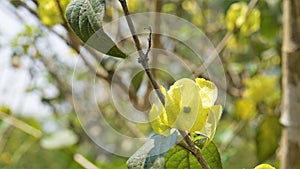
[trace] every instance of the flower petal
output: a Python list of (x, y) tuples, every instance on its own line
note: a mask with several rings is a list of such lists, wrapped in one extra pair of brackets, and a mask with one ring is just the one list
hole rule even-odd
[(171, 87), (167, 94), (166, 95), (166, 112), (169, 125), (172, 126), (176, 120), (179, 113), (180, 113), (181, 101), (181, 90), (179, 86), (171, 86)]
[(159, 110), (155, 104), (154, 103), (149, 113), (149, 118), (153, 131), (157, 134), (161, 134), (166, 136), (170, 134), (170, 128), (167, 124), (167, 117), (165, 109), (160, 105), (159, 108), (160, 106)]
[[(178, 115), (175, 117), (173, 116), (172, 118), (176, 118), (176, 120), (172, 126), (172, 127), (183, 130), (187, 131), (191, 131), (190, 130), (194, 124), (196, 122), (200, 106), (201, 106), (200, 101), (199, 89), (194, 81), (190, 79), (184, 78), (174, 83), (170, 90), (174, 90), (174, 96), (178, 97), (178, 94), (180, 94), (179, 111)], [(168, 115), (172, 113), (167, 110), (168, 114)], [(179, 88), (180, 92), (176, 90)]]
[(201, 108), (199, 111), (196, 122), (195, 122), (190, 131), (193, 132), (197, 131), (201, 131), (203, 127), (204, 127), (207, 120), (210, 109), (208, 108)]
[(200, 89), (200, 95), (203, 107), (209, 107), (213, 106), (217, 98), (218, 92), (216, 85), (212, 82), (209, 81), (202, 78), (196, 78), (196, 82), (198, 86)]
[(216, 131), (217, 126), (222, 114), (222, 106), (220, 105), (215, 105), (208, 109), (209, 113), (208, 112), (207, 122), (206, 120), (205, 125), (200, 132), (202, 134), (208, 137), (208, 139), (204, 145), (205, 146), (209, 144), (213, 139)]

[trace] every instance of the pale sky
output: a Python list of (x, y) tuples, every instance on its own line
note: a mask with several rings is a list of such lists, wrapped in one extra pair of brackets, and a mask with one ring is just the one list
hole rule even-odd
[[(40, 96), (38, 92), (33, 92), (27, 93), (26, 89), (31, 82), (30, 76), (27, 68), (31, 63), (23, 59), (24, 63), (21, 68), (15, 69), (10, 66), (10, 59), (12, 52), (9, 46), (10, 41), (23, 29), (23, 26), (14, 15), (11, 11), (12, 7), (10, 6), (9, 2), (5, 1), (0, 1), (0, 16), (1, 20), (0, 29), (0, 46), (1, 44), (0, 53), (0, 106), (5, 105), (11, 108), (14, 113), (20, 114), (28, 116), (32, 116), (45, 117), (51, 115), (51, 111), (49, 107), (44, 105), (40, 101)], [(35, 19), (31, 17), (26, 13), (22, 11), (22, 16), (26, 18), (26, 22), (30, 24), (34, 24)], [(51, 37), (51, 42), (58, 44), (60, 43), (57, 37)], [(65, 54), (67, 52), (65, 48), (60, 50)], [(53, 92), (49, 87), (49, 93)], [(44, 80), (38, 80), (42, 82)]]

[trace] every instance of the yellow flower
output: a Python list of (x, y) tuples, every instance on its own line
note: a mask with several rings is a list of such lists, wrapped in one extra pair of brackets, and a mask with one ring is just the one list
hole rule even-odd
[(165, 96), (165, 108), (160, 102), (158, 106), (154, 104), (153, 105), (149, 113), (149, 117), (154, 133), (159, 134), (166, 135), (170, 135), (170, 129), (174, 128), (186, 131), (190, 133), (195, 132), (199, 132), (202, 134), (206, 135), (210, 138), (213, 137), (217, 122), (219, 121), (222, 111), (221, 105), (214, 105), (217, 98), (217, 88), (215, 84), (202, 78), (198, 78), (194, 81), (190, 79), (185, 78), (179, 80), (173, 84), (168, 92), (163, 88), (160, 89)]
[(244, 35), (249, 35), (254, 32), (258, 30), (260, 27), (260, 11), (257, 9), (252, 9), (250, 13), (247, 14), (248, 8), (246, 3), (244, 2), (236, 2), (238, 3), (233, 3), (228, 10), (226, 16), (227, 29), (231, 32), (235, 32), (237, 30), (235, 29), (240, 29), (240, 32)]
[(252, 100), (257, 103), (264, 101), (271, 104), (272, 103), (277, 101), (275, 100), (280, 100), (280, 96), (278, 86), (277, 88), (278, 79), (279, 78), (270, 76), (262, 75), (257, 75), (250, 79), (248, 79), (244, 81), (245, 85), (247, 88), (243, 94), (243, 97), (248, 99)]
[(256, 108), (256, 104), (253, 100), (249, 99), (241, 99), (237, 100), (237, 101), (235, 105), (235, 112), (238, 118), (242, 120), (253, 119), (256, 115), (257, 113)]
[(261, 164), (257, 166), (253, 169), (275, 169), (275, 168), (268, 164)]

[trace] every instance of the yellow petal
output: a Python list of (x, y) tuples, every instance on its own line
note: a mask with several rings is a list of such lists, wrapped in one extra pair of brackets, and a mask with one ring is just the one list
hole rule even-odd
[(258, 103), (263, 101), (267, 99), (265, 98), (274, 98), (274, 97), (278, 91), (279, 91), (277, 86), (278, 80), (278, 78), (270, 76), (262, 75), (257, 75), (250, 79), (248, 79), (244, 81), (245, 85), (247, 88), (243, 94), (243, 97), (254, 101)]
[(275, 167), (270, 166), (272, 165), (266, 164), (261, 164), (257, 166), (253, 169), (275, 169)]
[(167, 124), (167, 120), (166, 113), (164, 108), (158, 109), (156, 105), (154, 104), (151, 109), (149, 113), (149, 117), (150, 123), (154, 132), (154, 133), (159, 134), (165, 135), (169, 135), (170, 131), (170, 127)]
[[(174, 94), (169, 96), (177, 96), (177, 98), (179, 93), (181, 98), (179, 104), (180, 104), (179, 111), (178, 115), (176, 117), (176, 121), (172, 125), (172, 127), (183, 130), (187, 131), (191, 131), (190, 130), (196, 121), (201, 104), (200, 100), (199, 89), (194, 81), (186, 78), (184, 78), (174, 83), (170, 90), (174, 90)], [(168, 112), (170, 110), (167, 110), (168, 115), (168, 116), (172, 116), (172, 112)], [(178, 87), (180, 90), (180, 92), (176, 90)]]
[(191, 132), (195, 132), (197, 131), (205, 135), (209, 138), (208, 141), (209, 142), (213, 139), (215, 132), (217, 124), (220, 118), (222, 113), (222, 109), (221, 105), (214, 106), (217, 96), (217, 89), (214, 83), (197, 77), (196, 82), (190, 79), (185, 78), (180, 80), (179, 80), (173, 84), (167, 93), (164, 88), (160, 87), (162, 91), (165, 96), (166, 102), (165, 108), (160, 102), (158, 106), (153, 105), (151, 110), (149, 114), (149, 118), (151, 122), (151, 125), (155, 133), (159, 134), (168, 135), (170, 134), (170, 129), (174, 128)]
[(222, 114), (222, 106), (220, 105), (215, 105), (208, 109), (209, 113), (208, 112), (207, 122), (206, 120), (205, 125), (202, 129), (200, 133), (208, 137), (208, 139), (204, 145), (205, 146), (209, 144), (213, 139), (216, 131), (217, 126)]
[(251, 119), (255, 117), (257, 113), (256, 108), (256, 104), (253, 100), (247, 99), (238, 99), (235, 105), (235, 113), (238, 118), (242, 120), (246, 120)]
[(210, 109), (208, 108), (204, 108), (200, 109), (198, 114), (196, 122), (195, 122), (190, 131), (193, 132), (197, 131), (201, 131), (203, 127), (204, 127), (207, 120)]
[(212, 82), (209, 81), (202, 78), (196, 78), (196, 82), (198, 86), (200, 89), (200, 95), (203, 107), (209, 107), (213, 106), (217, 98), (218, 92), (216, 85)]
[(172, 126), (176, 120), (179, 113), (180, 113), (181, 103), (181, 90), (179, 86), (171, 86), (171, 87), (167, 94), (166, 95), (166, 111), (168, 122), (169, 125)]

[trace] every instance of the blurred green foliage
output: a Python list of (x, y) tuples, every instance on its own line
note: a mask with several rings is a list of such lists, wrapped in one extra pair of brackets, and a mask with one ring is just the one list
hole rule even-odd
[[(227, 93), (227, 102), (214, 141), (220, 152), (223, 168), (239, 169), (244, 168), (252, 168), (259, 163), (266, 162), (272, 163), (277, 169), (279, 164), (276, 154), (281, 134), (281, 127), (279, 123), (281, 91), (280, 80), (281, 73), (280, 69), (281, 59), (281, 0), (260, 0), (252, 11), (246, 16), (249, 1), (237, 0), (222, 1), (212, 0), (169, 0), (163, 2), (161, 8), (163, 12), (176, 15), (189, 21), (198, 27), (205, 33), (216, 47), (228, 31), (232, 35), (228, 40), (225, 47), (220, 54), (226, 72), (228, 86)], [(73, 73), (73, 65), (65, 63), (56, 56), (60, 53), (52, 49), (39, 49), (40, 41), (49, 41), (49, 33), (52, 27), (64, 23), (54, 0), (50, 1), (40, 0), (34, 8), (41, 20), (38, 25), (29, 25), (23, 19), (23, 31), (14, 38), (9, 44), (12, 51), (11, 60), (11, 67), (18, 70), (24, 66), (26, 57), (33, 61), (33, 67), (27, 67), (32, 76), (32, 81), (39, 77), (46, 79), (47, 83), (58, 91), (56, 95), (50, 97), (45, 94), (45, 87), (32, 82), (28, 89), (27, 93), (34, 92), (42, 93), (41, 103), (51, 108), (52, 115), (43, 120), (36, 117), (26, 117), (10, 110), (9, 106), (1, 105), (0, 111), (9, 115), (13, 116), (43, 133), (40, 138), (35, 138), (8, 124), (1, 117), (0, 124), (0, 168), (7, 169), (11, 168), (38, 169), (43, 168), (70, 169), (83, 168), (72, 157), (78, 152), (100, 168), (126, 168), (126, 158), (116, 156), (98, 148), (88, 137), (83, 130), (76, 116), (74, 109), (70, 103), (71, 83), (69, 83)], [(100, 106), (107, 121), (116, 129), (129, 135), (136, 135), (126, 128), (127, 124), (126, 120), (120, 116), (114, 106), (108, 103)], [(61, 146), (43, 146), (43, 140), (53, 137), (60, 131), (67, 131), (74, 139)], [(155, 1), (128, 0), (130, 12), (139, 12), (154, 11)], [(123, 15), (122, 10), (112, 1), (108, 1), (106, 22)], [(143, 77), (143, 73), (138, 73), (131, 84), (133, 93), (147, 88), (147, 83)], [(188, 48), (174, 42), (172, 50), (184, 59), (185, 54), (192, 53)], [(167, 86), (175, 80), (158, 71), (156, 77)], [(150, 125), (142, 124), (137, 126), (143, 135), (148, 135), (151, 130)], [(51, 122), (56, 126), (56, 130), (50, 131), (45, 126), (45, 122)], [(67, 57), (74, 57), (76, 53), (71, 47)], [(169, 43), (165, 39), (161, 41), (161, 47), (167, 47)], [(68, 1), (63, 0), (61, 4), (64, 10)], [(82, 74), (77, 80), (84, 81), (86, 75)], [(19, 11), (18, 5), (24, 5), (20, 3), (12, 10)], [(41, 69), (35, 70), (37, 65), (43, 65)], [(142, 102), (136, 98), (136, 104)], [(0, 37), (7, 38), (2, 33)], [(150, 103), (145, 101), (144, 106)], [(67, 44), (63, 38), (62, 43)]]

